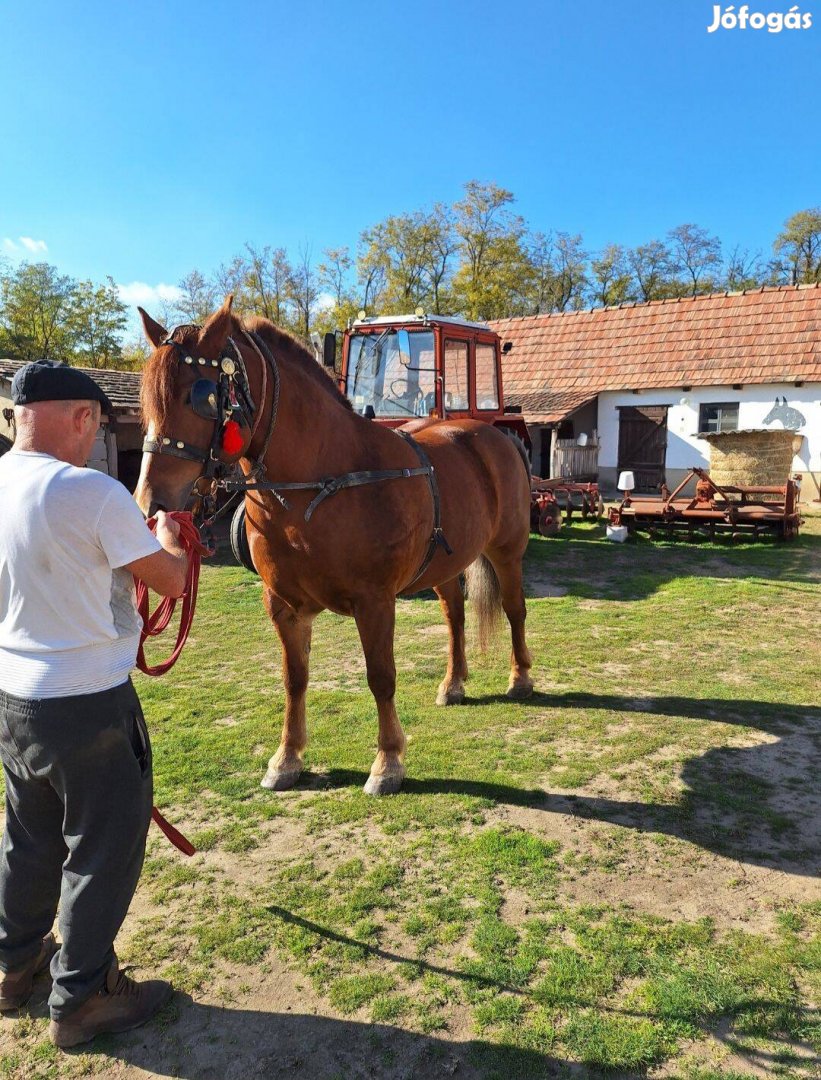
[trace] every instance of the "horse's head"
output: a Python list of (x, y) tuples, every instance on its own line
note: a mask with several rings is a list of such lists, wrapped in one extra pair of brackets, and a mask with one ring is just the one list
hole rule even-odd
[(230, 337), (234, 323), (230, 295), (220, 309), (209, 318), (203, 327), (182, 326), (170, 333), (140, 308), (145, 336), (154, 349), (144, 368), (141, 395), (143, 422), (146, 433), (141, 471), (134, 499), (148, 517), (158, 509), (172, 510), (183, 509), (191, 494), (193, 485), (201, 476), (212, 477), (218, 462), (236, 461), (245, 448), (249, 434), (247, 409), (238, 408), (234, 376), (242, 362)]
[(774, 404), (769, 413), (764, 418), (762, 422), (764, 424), (769, 424), (781, 418), (783, 423), (783, 414), (786, 407), (786, 398), (784, 398), (782, 402), (777, 395)]

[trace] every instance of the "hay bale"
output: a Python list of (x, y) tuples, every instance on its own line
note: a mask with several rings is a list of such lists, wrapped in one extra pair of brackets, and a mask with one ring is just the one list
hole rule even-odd
[(792, 470), (793, 457), (800, 445), (801, 437), (795, 431), (778, 429), (761, 429), (710, 433), (703, 433), (699, 436), (710, 444), (710, 477), (717, 485), (746, 486), (785, 485)]

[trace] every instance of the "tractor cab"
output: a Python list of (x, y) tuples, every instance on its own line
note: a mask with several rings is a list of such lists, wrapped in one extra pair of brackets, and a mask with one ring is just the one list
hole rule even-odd
[(500, 337), (485, 324), (450, 317), (419, 314), (404, 316), (359, 318), (344, 333), (340, 386), (357, 412), (393, 427), (415, 419), (436, 418), (471, 418), (509, 429), (530, 446), (527, 430), (519, 411), (503, 407)]

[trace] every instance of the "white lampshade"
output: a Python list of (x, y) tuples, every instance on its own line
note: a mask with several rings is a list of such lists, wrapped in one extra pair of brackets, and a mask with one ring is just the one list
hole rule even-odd
[(635, 487), (635, 481), (633, 471), (624, 471), (619, 476), (617, 485), (618, 489), (625, 491), (632, 491)]
[(586, 447), (588, 442), (588, 435), (582, 431), (577, 438), (576, 442), (579, 447)]

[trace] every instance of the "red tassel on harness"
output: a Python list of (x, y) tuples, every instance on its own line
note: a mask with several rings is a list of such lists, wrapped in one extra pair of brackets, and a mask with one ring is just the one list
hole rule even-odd
[(229, 455), (233, 455), (238, 453), (244, 448), (244, 440), (240, 424), (233, 420), (228, 420), (223, 427), (221, 446), (224, 452)]

